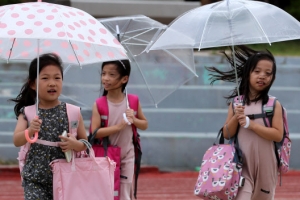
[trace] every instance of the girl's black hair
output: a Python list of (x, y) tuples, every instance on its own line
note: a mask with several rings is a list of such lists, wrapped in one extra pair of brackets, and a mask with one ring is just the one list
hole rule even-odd
[[(102, 65), (101, 69), (103, 70), (103, 67), (108, 64), (113, 64), (117, 66), (116, 70), (117, 70), (120, 76), (119, 79), (120, 79), (125, 76), (130, 76), (131, 68), (131, 66), (129, 60), (113, 60), (115, 61), (111, 61), (103, 62)], [(122, 91), (123, 93), (127, 84), (127, 82), (122, 85)], [(106, 96), (108, 92), (104, 88), (102, 96)]]
[[(16, 104), (14, 108), (14, 110), (16, 117), (20, 114), (20, 110), (24, 107), (26, 106), (33, 105), (36, 103), (36, 91), (32, 89), (31, 90), (31, 85), (34, 84), (37, 77), (37, 58), (36, 58), (31, 61), (29, 68), (29, 74), (18, 95), (16, 98), (9, 100), (16, 102)], [(62, 77), (63, 79), (63, 69), (61, 60), (59, 56), (53, 53), (46, 53), (48, 54), (43, 54), (39, 56), (39, 74), (43, 68), (49, 65), (54, 65), (58, 67), (60, 69)]]
[[(268, 50), (264, 51), (257, 51), (245, 46), (237, 46), (235, 48), (236, 64), (237, 74), (239, 82), (239, 91), (240, 95), (244, 95), (244, 103), (248, 105), (251, 103), (249, 95), (250, 89), (250, 75), (254, 70), (258, 62), (262, 60), (270, 60), (273, 64), (272, 75), (272, 79), (270, 85), (266, 88), (251, 101), (258, 102), (256, 101), (262, 100), (263, 105), (267, 103), (269, 98), (268, 93), (275, 79), (276, 75), (276, 64), (274, 56)], [(229, 56), (225, 51), (223, 53), (230, 64), (232, 69), (228, 71), (222, 71), (214, 67), (206, 67), (207, 70), (215, 74), (210, 74), (211, 86), (216, 81), (220, 80), (228, 82), (232, 82), (235, 83), (236, 81), (234, 66), (234, 60), (233, 55)], [(235, 88), (230, 95), (223, 97), (227, 99), (227, 103), (230, 104), (232, 98), (238, 96), (237, 89)], [(231, 47), (231, 52), (233, 52), (232, 49)]]

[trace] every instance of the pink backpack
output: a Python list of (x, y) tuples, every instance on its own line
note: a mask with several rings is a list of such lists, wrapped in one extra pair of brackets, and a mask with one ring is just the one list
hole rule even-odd
[[(77, 134), (77, 130), (80, 117), (80, 107), (75, 106), (71, 104), (66, 103), (67, 114), (69, 123), (69, 132), (73, 134), (76, 138)], [(20, 147), (20, 150), (18, 154), (19, 165), (20, 173), (22, 173), (26, 160), (26, 156), (30, 148), (31, 143), (27, 142), (26, 144)], [(30, 121), (35, 117), (36, 113), (36, 105), (32, 105), (24, 108), (24, 112), (26, 116), (29, 126)], [(52, 142), (38, 139), (36, 142), (37, 143), (50, 146), (58, 146), (58, 142)]]
[[(289, 169), (289, 164), (291, 149), (291, 140), (289, 137), (289, 133), (286, 109), (282, 106), (282, 112), (284, 131), (283, 138), (281, 142), (274, 142), (275, 146), (275, 153), (278, 165), (278, 169), (281, 176), (281, 173), (287, 173)], [(262, 113), (250, 115), (247, 116), (251, 119), (262, 118), (263, 118), (265, 125), (265, 126), (270, 127), (272, 126), (272, 120), (274, 113), (275, 105), (277, 98), (273, 96), (269, 96), (269, 100), (266, 104), (262, 106)], [(239, 102), (238, 97), (234, 97), (234, 102), (237, 103)], [(280, 184), (281, 186), (281, 182), (280, 180)]]
[[(135, 154), (135, 171), (134, 196), (136, 199), (137, 191), (137, 184), (138, 176), (140, 171), (141, 159), (142, 154), (140, 142), (140, 136), (137, 131), (137, 128), (132, 124), (133, 137), (133, 141)], [(107, 100), (106, 96), (102, 96), (96, 100), (98, 111), (101, 117), (101, 127), (108, 127), (109, 113), (107, 101)], [(137, 117), (139, 102), (138, 96), (131, 94), (127, 94), (129, 104), (131, 109), (135, 110), (134, 111), (135, 116)], [(91, 125), (90, 128), (89, 142), (93, 145), (93, 142), (91, 138), (93, 132), (91, 129)], [(115, 182), (120, 182), (120, 176), (116, 175), (118, 176), (115, 176)], [(119, 191), (119, 188), (116, 184), (115, 189), (117, 191)], [(115, 195), (115, 200), (118, 199), (117, 195), (116, 197)]]

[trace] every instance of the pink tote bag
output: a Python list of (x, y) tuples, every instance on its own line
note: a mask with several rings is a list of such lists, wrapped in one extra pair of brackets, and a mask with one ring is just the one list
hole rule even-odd
[(121, 155), (121, 148), (116, 146), (113, 146), (109, 145), (105, 151), (105, 148), (100, 144), (93, 144), (92, 147), (94, 151), (96, 157), (105, 157), (106, 155), (112, 160), (115, 162), (116, 162), (116, 168), (114, 172), (114, 200), (119, 200), (120, 194), (120, 173)]
[(80, 140), (87, 145), (90, 151), (89, 152), (90, 157), (79, 158), (75, 158), (74, 154), (71, 162), (68, 162), (64, 159), (57, 159), (51, 162), (50, 164), (52, 168), (53, 176), (53, 200), (85, 200), (83, 199), (91, 200), (114, 200), (114, 172), (116, 165), (114, 161), (107, 157), (95, 157), (94, 152), (89, 143), (85, 140)]

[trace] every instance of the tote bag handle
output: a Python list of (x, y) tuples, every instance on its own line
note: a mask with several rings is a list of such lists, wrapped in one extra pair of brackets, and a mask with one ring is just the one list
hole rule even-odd
[[(95, 155), (93, 149), (92, 150), (92, 146), (87, 140), (83, 139), (78, 140), (86, 145), (86, 146), (89, 150), (89, 157), (93, 159), (95, 167), (97, 167), (97, 163), (95, 159)], [(73, 150), (72, 161), (71, 170), (74, 171), (76, 171), (75, 158), (75, 154), (76, 154)]]

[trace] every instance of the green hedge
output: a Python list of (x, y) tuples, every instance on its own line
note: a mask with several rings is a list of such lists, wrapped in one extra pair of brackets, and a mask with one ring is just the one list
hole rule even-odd
[(15, 4), (20, 3), (22, 2), (19, 0), (0, 0), (0, 6), (11, 4)]
[(291, 3), (290, 4), (289, 6), (284, 9), (289, 13), (299, 21), (300, 21), (300, 0), (293, 0), (289, 2)]

